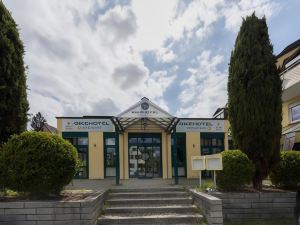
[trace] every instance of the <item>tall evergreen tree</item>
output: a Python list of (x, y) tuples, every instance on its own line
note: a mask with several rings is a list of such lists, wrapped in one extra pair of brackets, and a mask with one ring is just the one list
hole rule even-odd
[(34, 117), (33, 115), (31, 122), (31, 126), (34, 131), (42, 131), (42, 129), (44, 125), (47, 121), (46, 120), (39, 111)]
[(257, 18), (254, 13), (243, 20), (240, 30), (236, 39), (234, 50), (232, 51), (229, 69), (228, 94), (229, 114), (229, 120), (234, 141), (238, 148), (247, 154), (250, 159), (254, 162), (256, 169), (255, 175), (253, 179), (253, 187), (257, 189), (262, 189), (262, 180), (267, 176), (269, 171), (279, 158), (281, 130), (282, 110), (282, 103), (281, 99), (282, 87), (282, 83), (277, 69), (275, 64), (276, 60), (273, 54), (273, 47), (270, 42), (265, 16), (261, 19)]
[(8, 139), (10, 135), (24, 131), (26, 129), (27, 119), (27, 114), (29, 107), (26, 90), (26, 79), (24, 61), (23, 62), (24, 50), (23, 44), (20, 39), (17, 25), (9, 12), (5, 7), (2, 1), (0, 1), (0, 145)]

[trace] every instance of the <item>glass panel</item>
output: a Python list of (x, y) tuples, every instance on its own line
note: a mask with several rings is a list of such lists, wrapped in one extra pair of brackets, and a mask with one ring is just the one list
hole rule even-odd
[(88, 145), (88, 138), (86, 137), (82, 137), (78, 138), (78, 145)]
[(65, 140), (69, 141), (71, 144), (75, 146), (76, 144), (76, 138), (65, 138)]
[(202, 155), (206, 155), (210, 154), (210, 150), (209, 147), (202, 147)]
[(115, 138), (105, 138), (105, 144), (108, 145), (115, 145)]
[(106, 167), (115, 167), (116, 159), (116, 152), (114, 147), (110, 147), (106, 149)]
[(138, 164), (138, 175), (141, 176), (146, 176), (145, 165), (145, 160), (141, 157), (146, 157), (145, 155), (145, 151), (144, 147), (139, 147), (137, 153), (138, 151), (138, 158), (137, 156)]
[(129, 143), (136, 144), (137, 142), (137, 138), (129, 138)]
[(137, 155), (138, 157), (137, 152), (137, 146), (131, 146), (129, 149), (129, 157), (130, 161), (129, 159), (130, 169), (130, 176), (132, 177), (137, 175)]
[(138, 143), (152, 143), (152, 138), (146, 137), (139, 137), (138, 139)]
[(78, 152), (87, 152), (88, 148), (86, 147), (79, 146), (81, 147), (77, 147)]
[(216, 146), (217, 144), (217, 140), (218, 139), (214, 138), (212, 140), (212, 146)]
[(78, 155), (79, 160), (80, 158), (80, 164), (81, 162), (80, 166), (87, 166), (87, 155), (88, 154), (84, 153), (79, 152)]
[(154, 136), (153, 141), (153, 143), (160, 143), (160, 138), (155, 138)]
[(291, 108), (292, 121), (300, 120), (300, 104), (298, 105), (297, 105)]
[(160, 147), (158, 146), (154, 146), (153, 149), (153, 174), (154, 172), (153, 176), (155, 177), (159, 177), (161, 176), (160, 171), (160, 161), (161, 157), (160, 152)]

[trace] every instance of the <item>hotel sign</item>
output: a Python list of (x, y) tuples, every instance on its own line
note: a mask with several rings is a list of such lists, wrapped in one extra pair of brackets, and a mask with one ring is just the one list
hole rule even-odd
[(167, 118), (172, 117), (165, 112), (151, 104), (147, 102), (141, 102), (143, 103), (139, 104), (135, 107), (128, 110), (119, 116), (119, 117), (130, 118)]
[(176, 127), (176, 132), (224, 132), (224, 120), (180, 120)]
[(62, 119), (62, 131), (65, 132), (84, 132), (93, 131), (108, 132), (112, 132), (114, 131), (114, 127), (112, 121), (109, 119), (82, 119), (78, 118), (78, 119), (69, 118), (66, 118)]

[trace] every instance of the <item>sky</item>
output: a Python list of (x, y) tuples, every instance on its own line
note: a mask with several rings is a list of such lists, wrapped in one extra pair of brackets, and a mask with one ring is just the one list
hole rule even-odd
[(144, 96), (177, 117), (211, 117), (217, 108), (225, 105), (227, 101), (228, 64), (237, 34), (243, 18), (255, 12), (258, 17), (266, 16), (271, 41), (274, 48), (274, 54), (278, 54), (289, 44), (300, 38), (299, 19), (300, 0), (144, 0), (27, 0), (3, 0), (18, 25), (21, 38), (25, 46), (25, 63), (28, 67), (27, 75), (28, 97), (31, 114), (42, 113), (51, 125), (56, 126), (55, 116), (116, 115), (137, 102)]

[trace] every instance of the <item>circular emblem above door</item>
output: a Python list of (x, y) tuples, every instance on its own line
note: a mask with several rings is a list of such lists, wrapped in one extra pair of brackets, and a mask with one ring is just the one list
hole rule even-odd
[(141, 104), (141, 108), (144, 110), (148, 110), (149, 108), (149, 104), (146, 102), (144, 102)]

